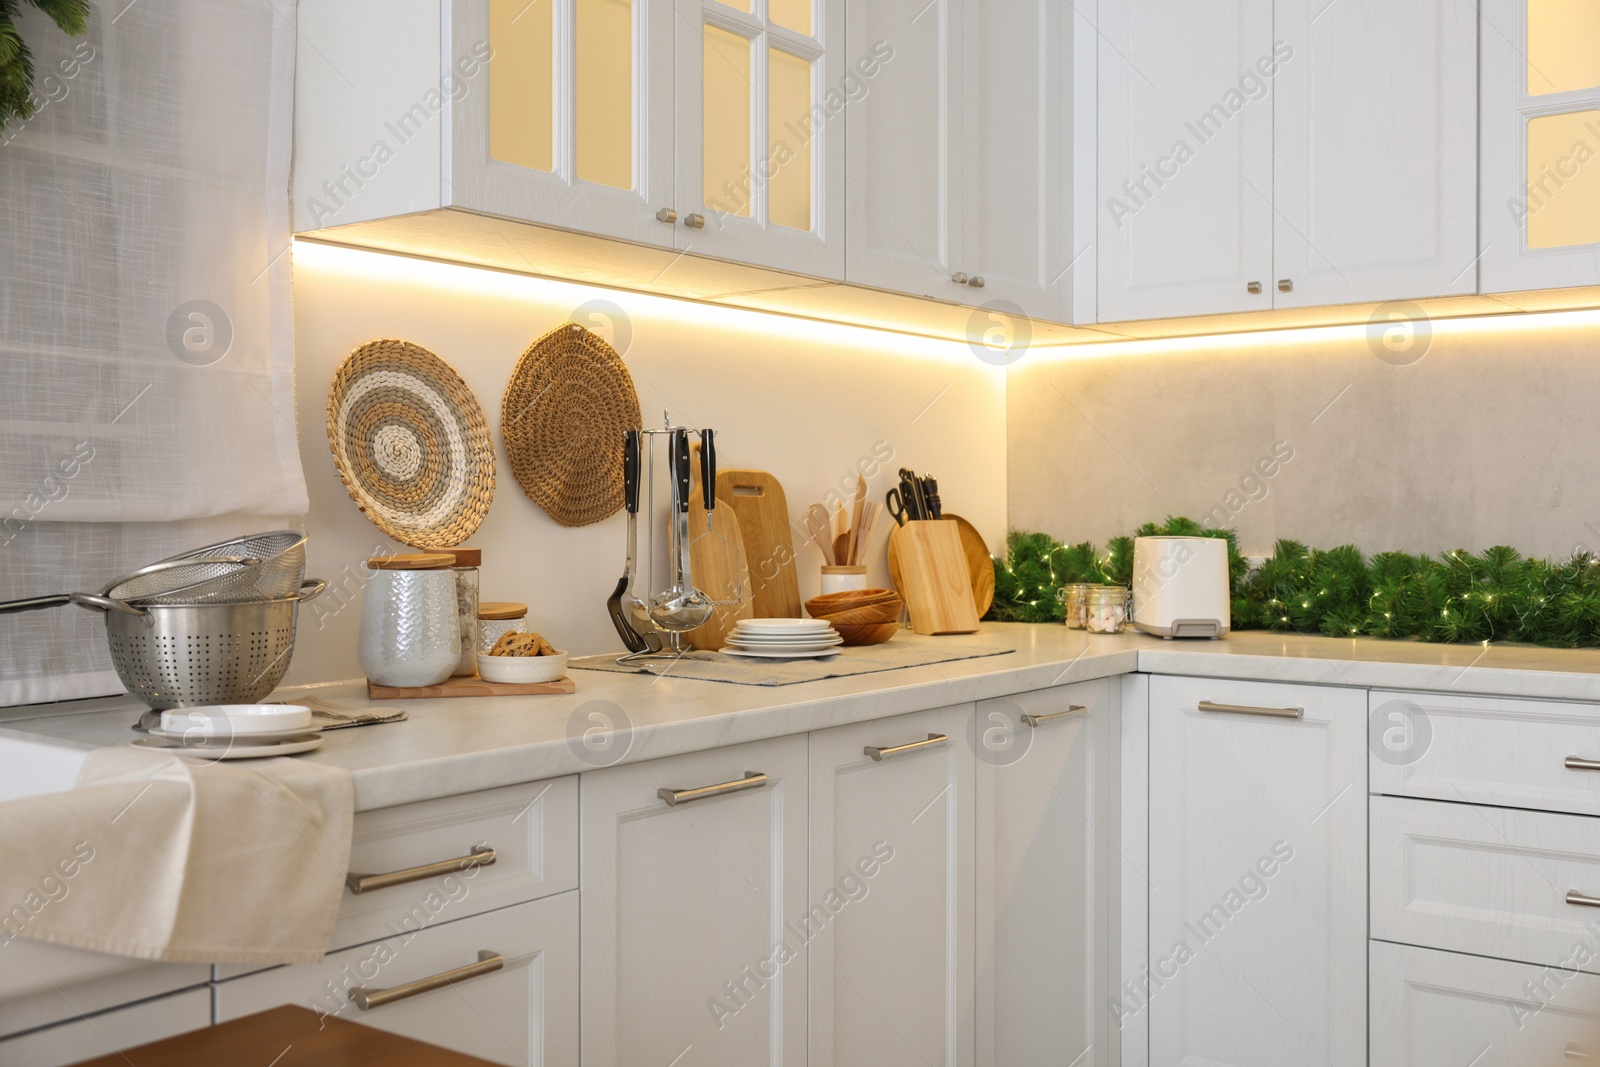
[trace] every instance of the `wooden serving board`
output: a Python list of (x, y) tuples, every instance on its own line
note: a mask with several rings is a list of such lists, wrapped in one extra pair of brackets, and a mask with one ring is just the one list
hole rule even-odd
[(575, 682), (568, 676), (553, 682), (535, 683), (507, 683), (487, 682), (476, 676), (464, 676), (449, 679), (436, 685), (419, 687), (394, 687), (382, 686), (368, 680), (367, 685), (368, 697), (372, 700), (392, 700), (399, 699), (573, 694), (576, 690)]
[[(981, 535), (971, 523), (958, 515), (946, 513), (942, 517), (957, 524), (961, 547), (966, 560), (971, 580), (976, 611), (981, 618), (992, 604), (995, 593), (994, 562)], [(888, 541), (887, 562), (891, 583), (896, 590), (904, 594), (904, 581), (902, 577), (895, 538), (891, 536)]]
[(752, 618), (754, 613), (754, 588), (749, 576), (745, 544), (738, 516), (719, 491), (712, 517), (711, 532), (707, 528), (707, 513), (704, 506), (698, 458), (699, 447), (696, 443), (688, 516), (691, 574), (694, 586), (716, 601), (729, 601), (742, 588), (742, 596), (736, 602), (718, 605), (710, 619), (701, 626), (686, 633), (685, 638), (694, 648), (715, 651), (727, 645), (726, 636), (740, 620)]
[(764, 470), (721, 470), (715, 479), (718, 511), (725, 505), (730, 507), (738, 519), (745, 548), (745, 558), (753, 589), (753, 616), (759, 618), (801, 618), (801, 604), (789, 512), (783, 488), (774, 476)]

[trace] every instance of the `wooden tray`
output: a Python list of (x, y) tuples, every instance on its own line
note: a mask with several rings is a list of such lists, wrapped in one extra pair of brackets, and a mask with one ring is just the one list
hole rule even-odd
[(553, 682), (537, 683), (503, 683), (487, 682), (476, 676), (464, 676), (449, 679), (436, 685), (421, 687), (395, 687), (381, 686), (368, 679), (367, 688), (369, 700), (391, 700), (398, 699), (572, 694), (576, 691), (575, 682), (568, 676)]

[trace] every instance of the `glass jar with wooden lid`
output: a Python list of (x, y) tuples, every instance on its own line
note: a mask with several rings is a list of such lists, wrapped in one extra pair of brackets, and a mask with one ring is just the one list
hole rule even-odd
[(479, 604), (477, 614), (477, 651), (486, 654), (506, 632), (527, 633), (527, 605), (522, 603), (486, 601)]

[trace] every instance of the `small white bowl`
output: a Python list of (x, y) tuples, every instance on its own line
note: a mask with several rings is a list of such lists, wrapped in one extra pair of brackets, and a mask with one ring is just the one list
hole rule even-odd
[(222, 705), (182, 708), (163, 711), (161, 715), (161, 729), (166, 732), (191, 735), (197, 730), (201, 736), (210, 735), (241, 737), (249, 735), (308, 730), (312, 724), (312, 712), (309, 707), (295, 705), (252, 704), (248, 705)]
[(478, 655), (479, 676), (485, 681), (507, 683), (539, 683), (557, 681), (565, 675), (569, 655), (562, 650), (553, 655), (532, 657), (514, 656), (493, 656), (483, 652)]

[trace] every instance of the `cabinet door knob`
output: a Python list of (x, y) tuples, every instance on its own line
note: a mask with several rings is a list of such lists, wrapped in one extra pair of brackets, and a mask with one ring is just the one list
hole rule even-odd
[(977, 288), (982, 288), (986, 285), (985, 280), (982, 276), (973, 275), (975, 276), (970, 277), (967, 284), (972, 287)]
[(957, 284), (968, 284), (969, 276), (964, 272), (957, 272), (951, 275), (951, 281)]
[(663, 208), (657, 211), (655, 216), (658, 221), (669, 224), (676, 223), (678, 217), (676, 212), (669, 208)]
[(690, 213), (684, 217), (684, 225), (689, 228), (699, 229), (704, 227), (705, 223), (705, 219), (703, 215), (696, 213)]
[(1293, 283), (1291, 279), (1280, 279), (1277, 284), (1277, 287), (1280, 292), (1291, 292), (1293, 289)]
[(1258, 281), (1252, 281), (1247, 284), (1247, 292), (1251, 294), (1260, 294), (1262, 291), (1262, 283)]

